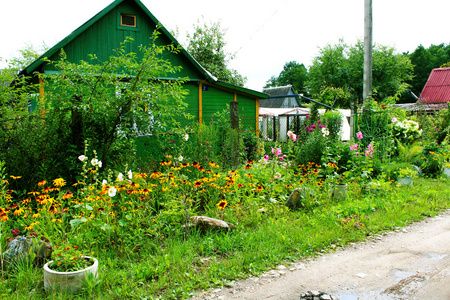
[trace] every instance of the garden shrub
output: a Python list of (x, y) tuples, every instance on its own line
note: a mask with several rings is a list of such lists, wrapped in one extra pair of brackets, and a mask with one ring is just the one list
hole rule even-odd
[(432, 177), (436, 177), (441, 171), (442, 167), (442, 163), (435, 154), (441, 153), (441, 148), (438, 143), (433, 141), (428, 143), (424, 145), (423, 149), (423, 153), (421, 159), (420, 167), (424, 175)]
[(335, 110), (330, 110), (326, 112), (320, 117), (322, 124), (326, 125), (329, 133), (329, 137), (334, 140), (336, 140), (340, 138), (340, 133), (342, 129), (343, 124), (342, 123), (342, 115), (339, 111)]

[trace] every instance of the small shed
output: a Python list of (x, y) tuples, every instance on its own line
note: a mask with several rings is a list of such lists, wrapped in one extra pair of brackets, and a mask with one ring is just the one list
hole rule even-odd
[[(189, 80), (183, 85), (190, 93), (184, 100), (188, 105), (187, 112), (194, 116), (196, 121), (200, 123), (209, 121), (214, 113), (224, 110), (231, 101), (238, 101), (241, 120), (244, 128), (258, 132), (259, 101), (268, 97), (266, 94), (218, 80), (200, 65), (180, 44), (165, 27), (159, 25), (161, 24), (140, 0), (116, 0), (78, 28), (21, 71), (21, 75), (32, 76), (37, 80), (36, 73), (43, 73), (59, 75), (58, 71), (44, 61), (44, 56), (52, 61), (58, 60), (62, 48), (66, 52), (68, 62), (77, 63), (82, 60), (89, 61), (89, 55), (94, 54), (102, 61), (107, 60), (127, 37), (133, 38), (134, 42), (127, 45), (127, 52), (139, 53), (139, 45), (149, 45), (151, 36), (154, 30), (158, 27), (161, 34), (157, 40), (164, 45), (172, 44), (181, 48), (179, 54), (171, 54), (167, 58), (173, 65), (182, 66), (182, 69), (171, 78), (161, 78), (161, 80), (169, 80), (187, 76)], [(41, 88), (40, 92), (41, 96), (45, 95), (45, 91)], [(168, 9), (177, 9), (172, 6), (168, 5)]]
[[(301, 107), (300, 99), (299, 96), (292, 96), (297, 95), (295, 91), (291, 85), (286, 85), (288, 86), (274, 87), (263, 89), (263, 93), (267, 94), (272, 97), (276, 97), (277, 98), (272, 98), (260, 100), (260, 107), (273, 108), (292, 108)], [(283, 96), (288, 96), (291, 95), (290, 97), (280, 97)]]
[(437, 68), (433, 69), (421, 93), (417, 102), (419, 108), (433, 111), (442, 109), (447, 108), (447, 103), (450, 102), (450, 67), (445, 68)]

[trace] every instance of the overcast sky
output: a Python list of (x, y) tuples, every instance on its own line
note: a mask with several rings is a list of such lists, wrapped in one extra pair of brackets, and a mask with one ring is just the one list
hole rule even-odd
[[(193, 26), (202, 17), (207, 22), (219, 20), (226, 31), (225, 39), (228, 44), (228, 51), (237, 54), (230, 66), (248, 78), (246, 87), (261, 91), (264, 84), (271, 76), (279, 74), (286, 62), (296, 61), (308, 67), (321, 48), (328, 44), (337, 44), (340, 38), (350, 45), (364, 37), (364, 0), (229, 0), (225, 1), (211, 0), (188, 1), (184, 0), (141, 0), (160, 22), (171, 31), (179, 30), (178, 39), (184, 45), (187, 32), (192, 32)], [(112, 0), (16, 0), (12, 1), (0, 0), (0, 58), (9, 59), (27, 44), (38, 46), (45, 42), (50, 48), (112, 2)], [(446, 15), (450, 10), (450, 0), (373, 0), (373, 35), (374, 43), (391, 46), (399, 52), (413, 51), (421, 44), (428, 48), (431, 44), (450, 43), (448, 31), (450, 27)]]

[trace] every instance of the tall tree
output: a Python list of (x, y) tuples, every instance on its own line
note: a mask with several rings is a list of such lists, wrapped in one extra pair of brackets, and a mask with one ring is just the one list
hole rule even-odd
[(265, 88), (269, 87), (273, 87), (291, 85), (297, 93), (301, 93), (307, 95), (307, 91), (305, 87), (305, 83), (307, 79), (307, 75), (308, 73), (307, 69), (304, 64), (300, 64), (295, 61), (290, 61), (285, 64), (282, 70), (278, 76), (272, 76), (266, 83)]
[(238, 86), (244, 86), (246, 79), (235, 70), (228, 67), (229, 62), (234, 58), (234, 54), (228, 53), (226, 50), (226, 42), (224, 37), (227, 30), (222, 29), (220, 21), (213, 22), (209, 25), (205, 23), (201, 24), (199, 19), (194, 27), (194, 34), (187, 34), (188, 43), (187, 50), (205, 69), (220, 80), (234, 84)]
[[(313, 63), (309, 70), (307, 85), (313, 97), (319, 97), (324, 90), (331, 88), (338, 88), (350, 95), (351, 99), (362, 99), (363, 85), (364, 44), (360, 41), (352, 46), (348, 45), (341, 41), (335, 45), (327, 45), (320, 50), (320, 55), (314, 59)], [(412, 78), (412, 65), (408, 56), (396, 53), (394, 48), (380, 45), (375, 45), (373, 52), (373, 98), (378, 101), (383, 101), (403, 90), (406, 82)], [(337, 105), (342, 107), (343, 103), (337, 103)]]
[(443, 43), (438, 45), (432, 45), (428, 48), (426, 48), (422, 45), (419, 45), (409, 56), (414, 68), (414, 78), (408, 82), (411, 84), (411, 89), (418, 97), (426, 83), (431, 72), (433, 68), (437, 68), (441, 67), (450, 61), (450, 45), (446, 45)]

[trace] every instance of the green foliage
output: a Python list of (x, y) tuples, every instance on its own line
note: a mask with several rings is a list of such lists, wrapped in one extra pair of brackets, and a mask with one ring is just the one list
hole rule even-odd
[(436, 142), (440, 144), (445, 141), (450, 142), (450, 105), (448, 102), (448, 108), (443, 110), (439, 111), (437, 124), (436, 124), (435, 128), (437, 132), (436, 133)]
[(407, 82), (411, 84), (411, 90), (418, 96), (420, 94), (428, 79), (432, 70), (432, 69), (441, 67), (444, 64), (450, 61), (450, 45), (442, 43), (438, 45), (430, 45), (427, 49), (423, 45), (419, 45), (412, 53), (408, 55), (410, 59), (414, 69), (414, 77)]
[(291, 85), (296, 92), (300, 94), (308, 95), (305, 85), (307, 78), (307, 70), (304, 64), (300, 64), (295, 61), (290, 61), (285, 64), (282, 70), (278, 76), (272, 76), (266, 83), (264, 88), (284, 86)]
[(440, 174), (442, 167), (442, 162), (437, 155), (442, 153), (441, 150), (441, 146), (435, 142), (429, 142), (423, 146), (423, 154), (420, 159), (420, 163), (419, 167), (422, 169), (423, 174), (432, 177), (436, 177)]
[(384, 178), (388, 180), (397, 180), (399, 176), (400, 177), (405, 177), (405, 175), (409, 175), (412, 171), (416, 174), (418, 173), (417, 172), (413, 166), (410, 163), (406, 162), (392, 162), (388, 164), (383, 164), (382, 169), (382, 173)]
[(201, 25), (198, 19), (197, 23), (194, 27), (194, 32), (192, 35), (188, 34), (188, 43), (187, 50), (205, 69), (220, 80), (231, 83), (238, 86), (244, 86), (246, 79), (235, 70), (228, 67), (229, 61), (233, 59), (234, 55), (226, 52), (226, 42), (224, 38), (226, 31), (222, 29), (220, 21), (214, 22), (209, 25), (205, 23), (206, 24)]
[(186, 93), (182, 86), (183, 80), (159, 81), (158, 78), (164, 78), (180, 69), (163, 58), (162, 54), (179, 52), (173, 45), (159, 46), (155, 43), (159, 34), (155, 31), (152, 42), (149, 46), (141, 46), (141, 60), (136, 53), (127, 53), (125, 44), (133, 42), (131, 38), (127, 38), (120, 48), (115, 51), (116, 55), (111, 57), (106, 61), (100, 61), (95, 55), (91, 55), (91, 63), (84, 61), (73, 63), (67, 61), (65, 54), (61, 53), (61, 61), (51, 62), (61, 74), (60, 76), (42, 74), (41, 76), (45, 83), (46, 96), (39, 103), (40, 110), (45, 110), (46, 117), (51, 118), (60, 115), (70, 115), (72, 120), (71, 129), (75, 147), (80, 148), (80, 141), (89, 140), (92, 147), (99, 150), (100, 158), (106, 168), (120, 156), (133, 155), (133, 140), (140, 135), (156, 134), (176, 129), (180, 125), (179, 120), (175, 116), (183, 115), (183, 110), (186, 106), (183, 102), (183, 97)]
[(328, 110), (320, 117), (321, 119), (321, 123), (325, 125), (329, 133), (329, 138), (334, 140), (336, 141), (340, 140), (341, 135), (341, 131), (343, 127), (342, 120), (342, 114), (337, 110)]
[(310, 131), (306, 129), (303, 130), (303, 134), (300, 135), (298, 145), (294, 148), (295, 164), (307, 164), (311, 162), (318, 164), (322, 163), (321, 162), (321, 158), (324, 153), (326, 149), (327, 142), (327, 138), (323, 136), (322, 131), (316, 126), (318, 125), (312, 124), (315, 128)]
[(412, 144), (402, 144), (400, 140), (397, 139), (398, 160), (402, 162), (411, 163), (415, 162), (421, 156), (423, 152), (423, 148), (420, 144), (416, 143)]
[(349, 91), (339, 87), (338, 88), (332, 87), (322, 87), (324, 88), (320, 91), (319, 100), (320, 102), (328, 105), (332, 107), (341, 108), (346, 108), (350, 107), (351, 103), (351, 99), (352, 95)]
[[(346, 93), (350, 93), (350, 100), (358, 99), (361, 99), (362, 92), (364, 51), (363, 42), (359, 41), (354, 46), (350, 46), (341, 41), (335, 45), (328, 45), (320, 49), (320, 55), (314, 59), (313, 63), (309, 70), (307, 86), (314, 97), (319, 97), (324, 89), (329, 88), (339, 88)], [(412, 65), (409, 59), (406, 55), (396, 54), (394, 48), (380, 45), (376, 45), (373, 50), (373, 81), (374, 99), (381, 102), (390, 96), (394, 95), (400, 90), (404, 90), (404, 83), (412, 78)], [(346, 96), (340, 102), (336, 101), (336, 107), (348, 107), (348, 103), (342, 102), (344, 100), (349, 100)]]

